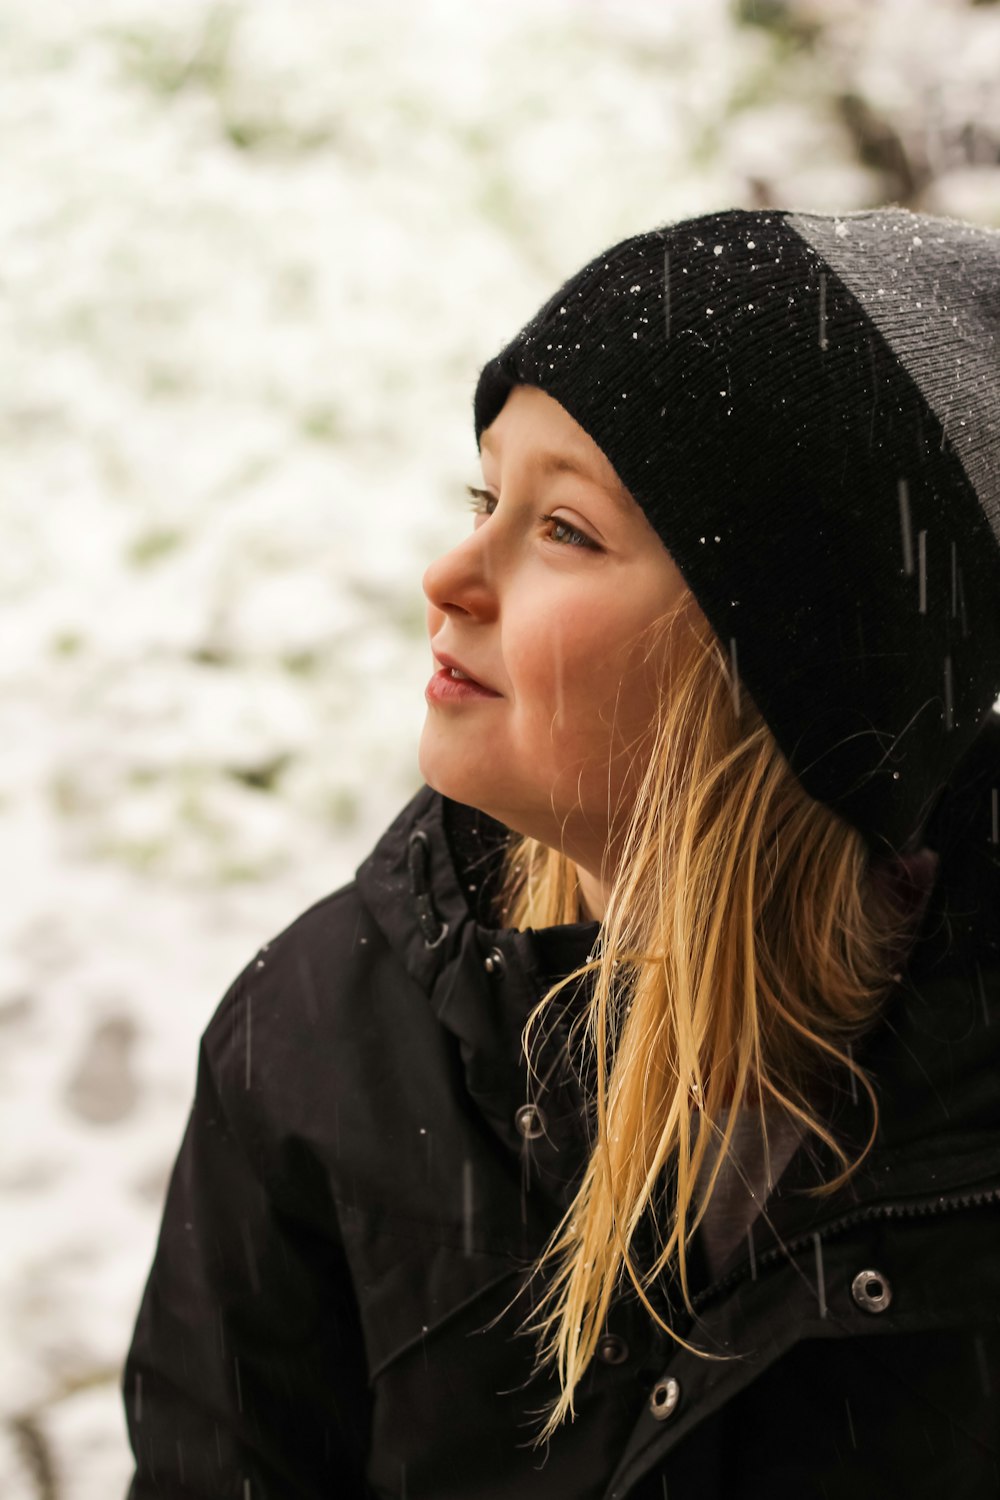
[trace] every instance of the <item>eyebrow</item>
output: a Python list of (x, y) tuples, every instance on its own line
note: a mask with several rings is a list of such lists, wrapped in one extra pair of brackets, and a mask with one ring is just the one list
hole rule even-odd
[[(544, 477), (564, 472), (573, 474), (600, 489), (613, 500), (623, 506), (632, 503), (632, 498), (625, 486), (618, 482), (615, 488), (610, 487), (596, 477), (593, 473), (583, 462), (579, 462), (563, 452), (542, 449), (533, 453), (534, 464), (538, 473)], [(485, 436), (480, 445), (482, 450), (491, 453), (495, 452), (493, 445), (486, 441)]]

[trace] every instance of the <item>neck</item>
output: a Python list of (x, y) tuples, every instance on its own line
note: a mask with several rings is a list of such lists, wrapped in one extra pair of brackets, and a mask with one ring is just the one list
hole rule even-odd
[(576, 865), (579, 888), (579, 901), (582, 920), (603, 920), (606, 908), (607, 892), (598, 878), (580, 865)]

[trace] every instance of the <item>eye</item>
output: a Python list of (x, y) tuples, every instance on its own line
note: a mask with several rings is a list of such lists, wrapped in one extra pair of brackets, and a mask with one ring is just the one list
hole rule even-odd
[(600, 550), (597, 544), (588, 536), (562, 519), (549, 515), (541, 515), (540, 521), (551, 526), (551, 539), (561, 544), (586, 548), (593, 550)]
[(489, 491), (466, 484), (466, 489), (470, 499), (471, 508), (474, 514), (487, 516), (493, 513), (498, 500)]
[[(540, 523), (550, 528), (549, 537), (558, 544), (583, 548), (597, 551), (601, 550), (597, 543), (584, 533), (564, 520), (548, 514), (542, 514), (539, 518)], [(476, 515), (488, 516), (492, 514), (498, 502), (496, 497), (486, 490), (469, 485), (465, 486), (470, 499), (471, 508)]]

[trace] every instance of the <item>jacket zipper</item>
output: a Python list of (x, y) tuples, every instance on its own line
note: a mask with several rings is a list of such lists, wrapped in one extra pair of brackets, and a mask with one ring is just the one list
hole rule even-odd
[[(851, 1212), (757, 1255), (755, 1262), (757, 1268), (766, 1267), (810, 1247), (818, 1237), (838, 1234), (861, 1223), (877, 1219), (908, 1218), (922, 1217), (1000, 1202), (1000, 1187), (965, 1193), (907, 1204), (877, 1204)], [(698, 1311), (719, 1292), (730, 1289), (751, 1275), (752, 1263), (749, 1259), (692, 1297), (692, 1306)]]

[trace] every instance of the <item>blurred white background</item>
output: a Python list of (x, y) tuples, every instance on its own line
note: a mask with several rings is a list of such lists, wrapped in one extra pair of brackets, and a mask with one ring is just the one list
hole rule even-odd
[(415, 754), (430, 659), (423, 639), (422, 568), (469, 525), (463, 485), (478, 476), (470, 403), (477, 370), (567, 276), (613, 240), (677, 217), (743, 203), (841, 211), (889, 201), (1000, 225), (1000, 5), (959, 0), (512, 0), (486, 7), (446, 0), (169, 0), (0, 0), (0, 620), (0, 847), (3, 851), (0, 972), (0, 1491), (6, 1500), (114, 1500), (132, 1472), (117, 1385), (193, 1087), (198, 1036), (234, 973), (302, 908), (343, 882), (418, 783)]

